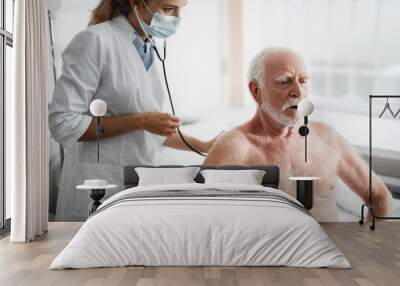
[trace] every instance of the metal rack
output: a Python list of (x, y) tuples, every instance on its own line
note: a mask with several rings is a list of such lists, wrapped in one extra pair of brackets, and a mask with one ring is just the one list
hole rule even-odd
[(370, 95), (369, 98), (369, 181), (368, 198), (368, 202), (363, 204), (361, 208), (361, 218), (359, 222), (360, 225), (364, 224), (364, 208), (367, 207), (370, 212), (372, 216), (372, 223), (370, 226), (370, 230), (375, 230), (376, 219), (390, 219), (395, 220), (400, 219), (400, 217), (386, 217), (376, 216), (375, 209), (372, 203), (372, 165), (373, 161), (372, 156), (372, 103), (373, 99), (381, 99), (383, 98), (387, 100), (390, 98), (400, 98), (400, 95)]

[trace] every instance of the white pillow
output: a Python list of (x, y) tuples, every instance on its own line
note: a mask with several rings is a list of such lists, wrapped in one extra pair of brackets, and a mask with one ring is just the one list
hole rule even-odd
[(139, 186), (154, 185), (175, 184), (191, 183), (195, 183), (194, 179), (200, 169), (199, 167), (191, 167), (169, 168), (154, 168), (138, 167), (134, 169), (138, 175), (139, 179), (138, 187)]
[(211, 169), (201, 170), (200, 172), (204, 178), (206, 183), (233, 183), (242, 184), (261, 185), (264, 176), (266, 172), (262, 170), (256, 170), (252, 169), (246, 170), (225, 170)]

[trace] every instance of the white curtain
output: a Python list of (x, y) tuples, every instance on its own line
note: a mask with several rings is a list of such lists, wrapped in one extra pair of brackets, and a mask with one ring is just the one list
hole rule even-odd
[(27, 242), (32, 240), (46, 232), (48, 228), (48, 122), (47, 110), (48, 92), (48, 33), (46, 0), (20, 0), (15, 2), (15, 20), (14, 55), (13, 90), (10, 97), (6, 99), (7, 108), (6, 115), (7, 126), (6, 133), (6, 160), (7, 164), (6, 179), (6, 187), (11, 188), (11, 233), (10, 242)]

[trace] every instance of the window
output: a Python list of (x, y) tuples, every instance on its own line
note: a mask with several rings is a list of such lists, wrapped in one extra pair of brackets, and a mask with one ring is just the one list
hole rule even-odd
[(263, 47), (270, 46), (285, 46), (293, 48), (305, 56), (311, 66), (311, 93), (314, 101), (322, 103), (324, 108), (338, 110), (364, 113), (368, 111), (368, 94), (398, 94), (400, 90), (400, 56), (398, 52), (400, 48), (398, 14), (400, 7), (399, 1), (391, 0), (351, 0), (347, 1), (335, 0), (302, 0), (296, 1), (266, 0), (255, 0), (253, 1), (244, 1), (244, 30), (253, 32), (245, 34), (245, 63), (249, 62), (252, 57)]
[(11, 77), (13, 64), (12, 61), (13, 34), (14, 6), (14, 0), (1, 0), (0, 7), (0, 61), (1, 65), (0, 70), (0, 228), (4, 228), (6, 224), (6, 220), (10, 218), (11, 214), (10, 209), (10, 194), (6, 192), (4, 185), (5, 160), (4, 156), (5, 152), (4, 148), (5, 144), (5, 126), (4, 117), (5, 109), (4, 111), (6, 94), (11, 93)]

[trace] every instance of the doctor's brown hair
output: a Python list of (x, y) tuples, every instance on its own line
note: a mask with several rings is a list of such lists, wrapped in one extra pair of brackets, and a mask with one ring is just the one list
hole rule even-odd
[[(120, 15), (128, 15), (131, 10), (130, 0), (102, 0), (92, 12), (91, 21), (90, 19), (89, 26), (97, 24), (111, 20), (116, 17)], [(144, 0), (144, 2), (148, 2), (150, 0)]]

